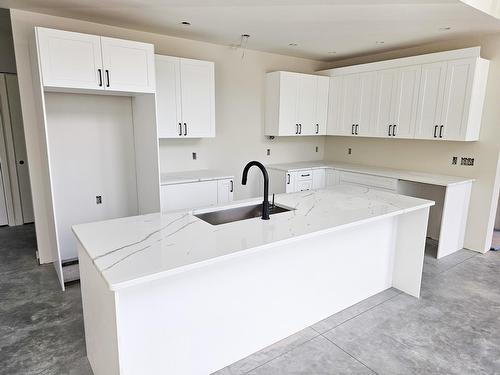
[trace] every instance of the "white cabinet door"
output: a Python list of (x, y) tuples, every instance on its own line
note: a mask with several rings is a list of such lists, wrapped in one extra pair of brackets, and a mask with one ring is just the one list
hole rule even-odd
[(399, 69), (397, 73), (393, 88), (391, 116), (390, 122), (393, 127), (390, 131), (391, 136), (402, 138), (413, 138), (415, 134), (415, 126), (421, 74), (421, 65), (411, 66)]
[(352, 123), (350, 124), (344, 121), (344, 107), (345, 109), (344, 100), (344, 92), (345, 77), (341, 76), (331, 77), (329, 83), (328, 117), (327, 135), (351, 135)]
[(284, 136), (293, 136), (298, 135), (298, 123), (297, 119), (298, 109), (298, 93), (299, 85), (298, 74), (289, 72), (280, 72), (279, 89), (279, 135)]
[(180, 63), (181, 81), (182, 114), (183, 136), (192, 138), (211, 137), (215, 137), (215, 87), (214, 66), (214, 62), (188, 59), (183, 58)]
[(466, 138), (468, 118), (471, 99), (472, 87), (477, 58), (469, 58), (449, 61), (447, 65), (446, 78), (439, 133), (439, 138), (451, 140), (463, 140)]
[(316, 110), (315, 108), (316, 116), (314, 134), (321, 135), (326, 135), (327, 129), (328, 106), (329, 100), (329, 90), (330, 80), (328, 77), (316, 76), (317, 81), (316, 102)]
[(359, 83), (356, 101), (354, 107), (354, 111), (353, 118), (355, 126), (354, 129), (354, 134), (357, 135), (369, 136), (371, 133), (370, 124), (374, 82), (375, 74), (374, 72), (367, 72), (359, 75)]
[(325, 173), (325, 180), (326, 187), (331, 187), (340, 184), (340, 172), (336, 170), (328, 168)]
[(302, 75), (298, 75), (298, 97), (297, 118), (297, 122), (299, 125), (299, 135), (312, 135), (316, 134), (316, 108), (317, 86), (317, 77), (310, 75)]
[(165, 185), (161, 186), (161, 202), (162, 212), (166, 212), (174, 210), (200, 208), (218, 204), (218, 181), (203, 181), (201, 182), (187, 183), (183, 184)]
[(355, 135), (355, 127), (357, 118), (355, 118), (355, 112), (359, 111), (360, 79), (360, 74), (352, 74), (344, 77), (344, 81), (342, 93), (343, 100), (342, 101), (341, 115), (340, 122), (341, 124), (340, 128), (343, 135)]
[(392, 136), (392, 127), (393, 125), (391, 115), (391, 110), (393, 98), (394, 85), (398, 75), (398, 69), (388, 69), (386, 70), (382, 70), (376, 73), (375, 82), (375, 86), (372, 107), (372, 122), (371, 124), (372, 136), (381, 137), (387, 137)]
[(36, 28), (36, 33), (43, 87), (73, 88), (82, 89), (103, 89), (103, 76), (100, 39), (99, 36), (90, 35), (44, 28)]
[(437, 139), (439, 135), (441, 116), (443, 104), (443, 98), (445, 86), (447, 62), (440, 62), (422, 65), (416, 121), (415, 137), (422, 139)]
[(101, 37), (102, 58), (104, 70), (104, 85), (106, 90), (130, 92), (155, 92), (154, 46), (149, 44), (126, 40), (117, 39), (113, 38)]
[(226, 180), (221, 180), (217, 181), (218, 183), (218, 204), (225, 203), (227, 203), (233, 201), (234, 187), (234, 181), (231, 179), (224, 179)]
[(179, 138), (183, 136), (181, 105), (180, 65), (180, 58), (176, 57), (155, 55), (156, 81), (156, 105), (158, 133), (159, 138)]
[(286, 174), (286, 181), (285, 179), (286, 186), (286, 190), (285, 188), (286, 193), (291, 193), (296, 191), (297, 175), (299, 174), (295, 171), (288, 171)]
[(326, 173), (324, 168), (319, 168), (321, 169), (313, 169), (312, 172), (313, 173), (312, 180), (312, 188), (315, 189), (321, 189), (325, 188), (326, 184)]

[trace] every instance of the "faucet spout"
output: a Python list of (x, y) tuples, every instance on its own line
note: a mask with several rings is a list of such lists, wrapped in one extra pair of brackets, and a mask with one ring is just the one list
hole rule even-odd
[(262, 207), (262, 220), (269, 220), (269, 200), (268, 196), (269, 184), (269, 178), (268, 173), (266, 169), (263, 164), (257, 161), (250, 161), (244, 168), (242, 178), (242, 185), (246, 185), (248, 172), (251, 167), (254, 166), (258, 167), (261, 171), (263, 175), (264, 181), (264, 193)]

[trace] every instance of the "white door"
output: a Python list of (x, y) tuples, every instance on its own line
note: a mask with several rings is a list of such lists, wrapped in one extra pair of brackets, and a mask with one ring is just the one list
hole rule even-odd
[(360, 79), (360, 74), (354, 74), (352, 75), (348, 75), (344, 77), (344, 81), (342, 93), (342, 101), (341, 116), (340, 120), (342, 133), (344, 135), (355, 135), (355, 129), (357, 118), (354, 114), (359, 111)]
[(286, 189), (285, 188), (286, 193), (291, 193), (296, 191), (297, 175), (299, 173), (292, 171), (287, 171), (285, 179)]
[(443, 103), (440, 125), (439, 137), (444, 139), (455, 140), (464, 140), (466, 136), (472, 88), (476, 63), (475, 58), (448, 61)]
[(331, 77), (329, 81), (328, 106), (328, 115), (327, 119), (328, 123), (327, 128), (327, 135), (351, 135), (351, 126), (352, 124), (346, 127), (346, 123), (344, 121), (344, 82), (345, 80), (343, 76), (338, 76), (336, 77)]
[(325, 181), (326, 187), (331, 187), (339, 184), (340, 182), (340, 172), (336, 170), (332, 169), (327, 169), (325, 173), (326, 177), (325, 176)]
[(8, 220), (6, 203), (2, 174), (2, 167), (0, 164), (0, 226), (8, 225)]
[(226, 180), (221, 180), (217, 181), (218, 185), (218, 204), (225, 203), (227, 203), (233, 201), (234, 189), (234, 181), (231, 179), (224, 179)]
[(180, 58), (168, 56), (155, 55), (156, 81), (156, 105), (158, 128), (158, 134), (159, 138), (179, 138), (183, 136), (183, 132), (181, 106), (180, 62)]
[(42, 78), (42, 84), (47, 87), (94, 89), (103, 88), (103, 77), (100, 36), (90, 35), (44, 28), (36, 28), (36, 33)]
[(313, 169), (312, 172), (313, 173), (312, 180), (312, 188), (315, 189), (321, 189), (325, 188), (326, 184), (326, 175), (324, 167), (319, 169)]
[(279, 107), (279, 136), (293, 136), (298, 135), (298, 123), (297, 119), (298, 93), (299, 82), (297, 73), (285, 72), (280, 72)]
[(299, 75), (298, 94), (297, 121), (299, 125), (299, 135), (312, 135), (316, 134), (316, 109), (317, 83), (317, 77), (312, 75)]
[(393, 127), (391, 115), (391, 106), (393, 95), (393, 91), (397, 75), (398, 75), (398, 69), (389, 69), (385, 70), (377, 71), (375, 78), (375, 86), (372, 105), (372, 119), (371, 128), (372, 136), (381, 137), (388, 137), (392, 136), (392, 127)]
[(327, 127), (328, 106), (329, 96), (329, 89), (330, 79), (327, 77), (320, 77), (316, 77), (317, 83), (315, 108), (315, 125), (314, 134), (322, 135), (326, 135)]
[(443, 104), (443, 100), (446, 77), (446, 72), (447, 62), (439, 62), (422, 65), (416, 121), (415, 137), (423, 139), (438, 139), (441, 122), (441, 116)]
[(411, 66), (399, 69), (397, 73), (393, 88), (391, 116), (390, 122), (393, 126), (391, 130), (391, 135), (400, 138), (413, 138), (415, 134), (415, 127), (421, 72), (421, 65)]
[(371, 119), (371, 110), (372, 104), (375, 73), (373, 72), (359, 74), (359, 80), (357, 92), (357, 96), (354, 107), (354, 122), (355, 126), (354, 131), (355, 135), (360, 135), (369, 136), (371, 133), (370, 125)]
[(187, 183), (183, 184), (167, 185), (161, 186), (161, 206), (162, 212), (166, 212), (174, 210), (201, 208), (218, 204), (218, 186), (217, 181), (203, 181), (201, 182)]
[(186, 137), (198, 138), (201, 137), (215, 137), (215, 97), (214, 68), (214, 63), (212, 62), (188, 59), (181, 59), (180, 67), (181, 75), (182, 120), (183, 134)]
[(101, 41), (103, 67), (104, 69), (104, 86), (106, 90), (129, 92), (155, 92), (154, 48), (151, 44), (105, 37), (100, 37)]

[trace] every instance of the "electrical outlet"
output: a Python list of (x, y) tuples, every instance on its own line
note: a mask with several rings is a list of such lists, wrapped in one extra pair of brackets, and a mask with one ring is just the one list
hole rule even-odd
[(352, 149), (350, 148), (348, 148), (348, 155), (351, 155), (352, 153)]
[(269, 149), (267, 149), (267, 156), (270, 156), (271, 150)]
[(474, 158), (470, 158), (462, 157), (461, 160), (461, 165), (466, 166), (473, 166), (474, 164)]
[(98, 195), (97, 197), (96, 195), (96, 204), (102, 204), (102, 196)]
[(193, 160), (197, 160), (197, 153), (195, 152), (192, 153), (192, 158)]
[(317, 145), (315, 148), (315, 152), (317, 153), (319, 151), (319, 147)]
[(457, 165), (458, 157), (454, 156), (452, 158), (452, 165)]

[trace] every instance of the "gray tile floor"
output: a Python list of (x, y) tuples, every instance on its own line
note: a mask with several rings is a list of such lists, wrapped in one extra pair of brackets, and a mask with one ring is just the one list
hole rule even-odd
[[(426, 256), (421, 299), (416, 299), (394, 289), (390, 289), (363, 301), (234, 364), (216, 373), (222, 375), (249, 374), (253, 375), (276, 374), (500, 374), (500, 252), (490, 252), (484, 255), (463, 250), (438, 261), (430, 256)], [(64, 293), (58, 291), (58, 283), (51, 265), (37, 266), (34, 257), (35, 239), (32, 225), (13, 228), (0, 228), (0, 374), (61, 374), (88, 375), (92, 373), (86, 360), (79, 284), (74, 284)], [(436, 250), (430, 244), (427, 250), (430, 255)]]

